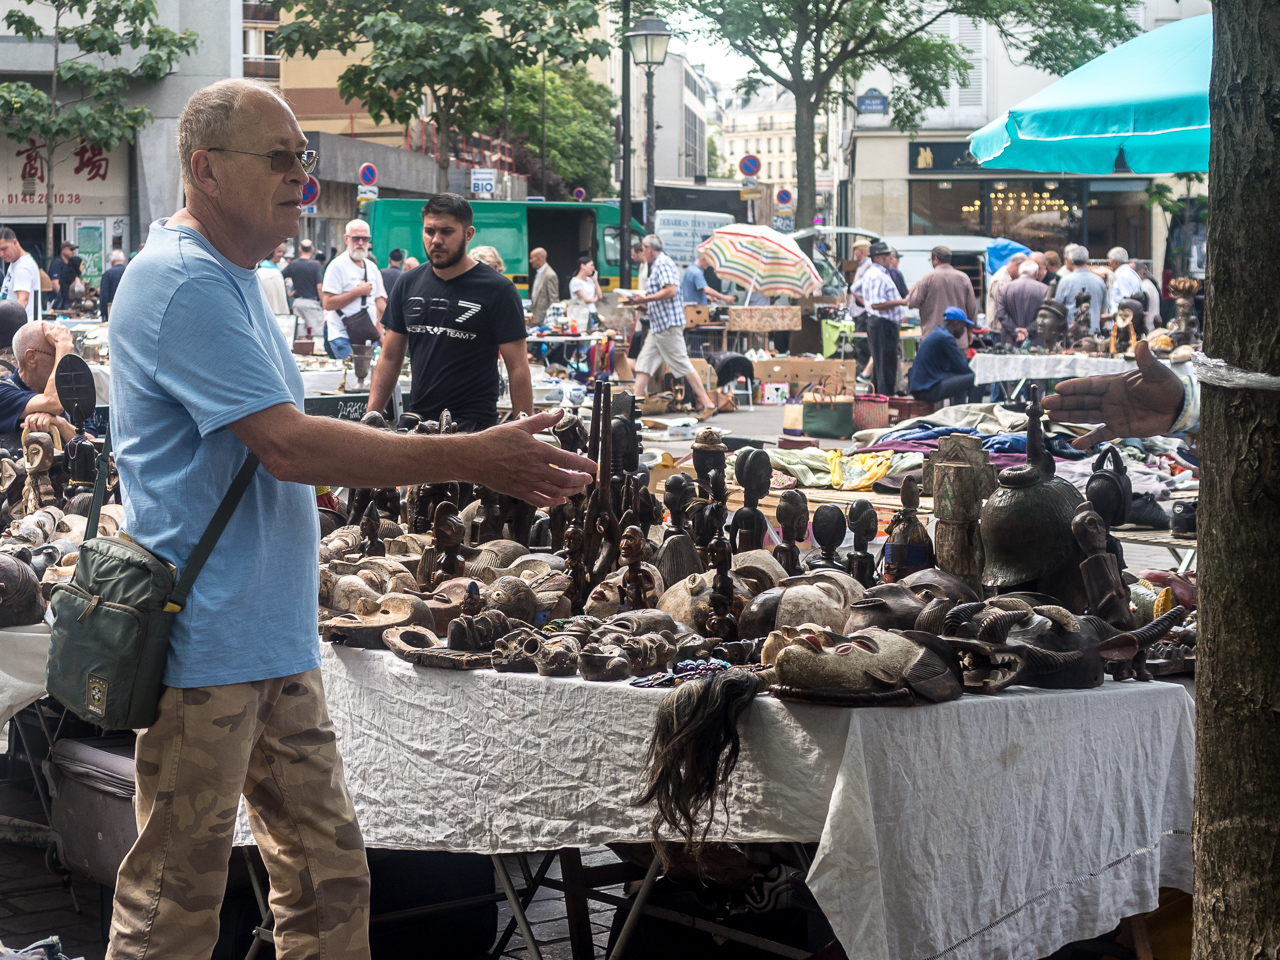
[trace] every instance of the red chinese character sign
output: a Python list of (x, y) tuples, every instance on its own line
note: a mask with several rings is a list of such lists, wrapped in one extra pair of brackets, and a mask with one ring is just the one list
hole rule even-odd
[[(54, 162), (58, 171), (52, 200), (55, 216), (75, 215), (127, 217), (129, 213), (127, 145), (109, 152), (78, 141), (58, 146)], [(45, 188), (48, 182), (46, 146), (33, 138), (19, 143), (0, 140), (0, 218), (43, 215), (48, 199)]]

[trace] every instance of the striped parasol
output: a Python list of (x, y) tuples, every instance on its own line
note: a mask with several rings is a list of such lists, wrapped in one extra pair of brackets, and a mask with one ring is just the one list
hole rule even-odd
[(820, 294), (822, 286), (822, 280), (814, 264), (791, 238), (763, 225), (732, 224), (715, 230), (712, 236), (698, 246), (698, 252), (709, 257), (718, 276), (768, 296), (786, 296), (793, 299)]

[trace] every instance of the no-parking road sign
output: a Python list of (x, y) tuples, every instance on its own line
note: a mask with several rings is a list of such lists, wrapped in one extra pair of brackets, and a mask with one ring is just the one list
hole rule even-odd
[(759, 157), (754, 155), (746, 155), (739, 161), (739, 168), (744, 177), (754, 177), (758, 175), (761, 169), (762, 165)]
[(304, 205), (310, 205), (315, 204), (320, 194), (320, 185), (318, 180), (313, 176), (309, 176), (302, 193), (301, 203)]
[(375, 166), (371, 163), (365, 163), (359, 169), (359, 177), (360, 183), (366, 186), (371, 186), (375, 184), (378, 176), (378, 172)]

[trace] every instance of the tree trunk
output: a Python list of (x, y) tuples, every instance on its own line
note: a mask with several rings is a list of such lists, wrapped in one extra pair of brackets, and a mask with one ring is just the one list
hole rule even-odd
[[(54, 240), (53, 207), (54, 193), (54, 154), (57, 144), (51, 137), (46, 143), (46, 251), (43, 263), (49, 264), (56, 253), (53, 248)], [(51, 98), (52, 108), (55, 115), (59, 112), (58, 98), (58, 73), (60, 46), (60, 27), (61, 7), (55, 4), (54, 8), (53, 51), (53, 71), (51, 77)], [(35, 318), (40, 319), (38, 313)]]
[[(1276, 602), (1280, 587), (1280, 392), (1204, 386), (1202, 390), (1202, 481), (1198, 522), (1200, 606), (1197, 682), (1196, 744), (1194, 960), (1280, 959), (1280, 648), (1276, 634)], [(1205, 353), (1246, 370), (1280, 375), (1280, 268), (1258, 254), (1280, 248), (1280, 223), (1273, 213), (1280, 205), (1280, 20), (1269, 0), (1225, 0), (1215, 5), (1213, 70), (1210, 87), (1211, 141)]]
[[(811, 99), (809, 87), (797, 84), (794, 89), (796, 102), (796, 137), (795, 142), (797, 158), (796, 171), (797, 186), (796, 199), (795, 229), (799, 230), (812, 225), (816, 210), (815, 141), (815, 126), (816, 108)], [(813, 243), (812, 239), (801, 241), (801, 246), (807, 254), (811, 254)]]

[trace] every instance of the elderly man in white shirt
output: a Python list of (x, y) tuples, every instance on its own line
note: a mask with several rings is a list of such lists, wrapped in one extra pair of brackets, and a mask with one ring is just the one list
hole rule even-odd
[(1125, 248), (1117, 246), (1108, 251), (1108, 266), (1114, 275), (1114, 284), (1112, 290), (1111, 313), (1115, 312), (1121, 300), (1128, 298), (1142, 298), (1142, 282), (1137, 272), (1129, 263), (1129, 254)]

